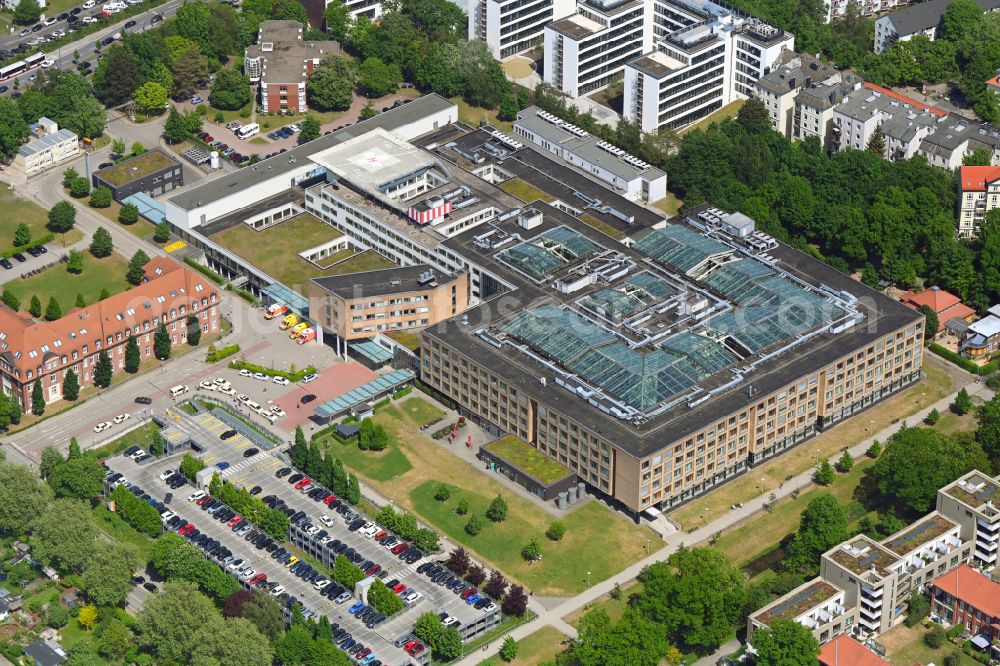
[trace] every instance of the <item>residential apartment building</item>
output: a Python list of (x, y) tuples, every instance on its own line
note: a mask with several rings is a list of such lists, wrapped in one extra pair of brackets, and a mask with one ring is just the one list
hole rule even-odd
[(544, 32), (544, 81), (572, 97), (587, 95), (621, 78), (627, 61), (641, 54), (651, 39), (651, 22), (645, 20), (648, 4), (642, 0), (588, 0), (577, 4), (576, 13), (546, 25)]
[[(930, 0), (926, 2), (918, 3), (881, 16), (875, 22), (874, 53), (883, 53), (897, 42), (910, 40), (919, 35), (925, 35), (932, 41), (936, 38), (941, 19), (952, 0)], [(973, 0), (985, 11), (995, 11), (1000, 8), (1000, 0)]]
[(1000, 658), (1000, 584), (991, 577), (967, 565), (963, 565), (952, 571), (941, 576), (934, 581), (930, 589), (931, 601), (931, 613), (948, 625), (960, 625), (973, 636), (973, 643), (978, 649), (986, 651), (993, 659)]
[(417, 331), (462, 313), (468, 306), (468, 274), (438, 275), (429, 265), (415, 265), (351, 274), (313, 278), (309, 287), (310, 311), (322, 331), (335, 334), (341, 342), (371, 337), (378, 333), (397, 331)]
[(513, 133), (607, 184), (622, 196), (632, 201), (656, 201), (666, 196), (667, 177), (666, 173), (576, 127), (536, 107), (530, 107), (520, 112), (513, 126)]
[(990, 125), (956, 115), (951, 115), (942, 118), (919, 144), (917, 154), (925, 158), (931, 165), (950, 170), (962, 168), (963, 159), (977, 150), (983, 150), (990, 154), (992, 165), (1000, 164), (1000, 131)]
[(13, 167), (30, 177), (78, 156), (81, 152), (77, 135), (67, 129), (59, 129), (58, 124), (43, 116), (33, 128), (37, 137), (20, 147), (13, 160)]
[(308, 109), (306, 95), (306, 83), (309, 73), (328, 55), (341, 53), (340, 46), (336, 41), (303, 41), (303, 26), (296, 21), (268, 20), (260, 23), (257, 43), (245, 49), (244, 71), (253, 83), (258, 83), (260, 90), (260, 104), (263, 112), (304, 112)]
[(862, 88), (844, 98), (842, 102), (834, 108), (831, 147), (834, 152), (847, 149), (866, 150), (876, 129), (880, 128), (883, 134), (885, 147), (884, 157), (892, 161), (911, 158), (916, 154), (923, 139), (933, 131), (939, 121), (947, 115), (944, 111), (916, 101), (888, 89), (866, 82)]
[(576, 10), (576, 0), (473, 0), (468, 7), (468, 38), (485, 42), (496, 59), (504, 59), (543, 44), (544, 40), (544, 28), (548, 24), (573, 14)]
[[(346, 0), (342, 3), (349, 9), (352, 21), (363, 15), (374, 22), (383, 15), (383, 11), (380, 0)], [(324, 12), (332, 0), (298, 0), (305, 7), (310, 25), (316, 29), (324, 29)]]
[(666, 4), (653, 3), (653, 49), (626, 63), (624, 81), (624, 118), (638, 124), (643, 131), (651, 132), (661, 127), (678, 128), (694, 122), (733, 101), (753, 96), (758, 81), (769, 72), (783, 50), (793, 48), (794, 39), (792, 35), (752, 17), (707, 0), (667, 0)]
[(31, 410), (33, 384), (40, 379), (45, 402), (49, 403), (62, 398), (62, 386), (68, 371), (75, 371), (81, 388), (92, 385), (94, 370), (100, 353), (105, 352), (111, 359), (114, 373), (124, 372), (125, 345), (131, 337), (137, 338), (141, 360), (154, 359), (153, 336), (160, 323), (166, 324), (173, 347), (185, 344), (189, 317), (195, 317), (204, 334), (219, 333), (219, 296), (213, 284), (199, 274), (167, 258), (156, 257), (144, 266), (144, 278), (140, 285), (86, 307), (74, 309), (56, 321), (37, 321), (25, 312), (15, 312), (6, 306), (0, 306), (0, 379), (4, 393), (17, 396), (24, 410)]
[(783, 50), (774, 62), (772, 70), (760, 78), (755, 85), (754, 96), (761, 100), (768, 112), (772, 128), (788, 138), (792, 137), (793, 120), (795, 109), (795, 97), (800, 90), (829, 81), (839, 74), (839, 70), (824, 63), (813, 55), (799, 53), (791, 50)]
[(1000, 487), (997, 480), (975, 470), (938, 491), (935, 511), (895, 534), (879, 542), (860, 534), (821, 555), (820, 575), (752, 614), (748, 619), (748, 636), (779, 619), (794, 620), (810, 629), (820, 643), (826, 643), (845, 633), (865, 638), (880, 634), (890, 628), (905, 611), (911, 590), (930, 590), (945, 576), (972, 563), (981, 567), (992, 567), (996, 564), (997, 542), (1000, 537), (1000, 512), (993, 505), (993, 498)]
[(867, 646), (846, 635), (841, 635), (822, 645), (819, 657), (819, 666), (892, 666), (891, 663)]
[(977, 236), (981, 227), (985, 221), (986, 213), (1000, 206), (1000, 166), (962, 166), (959, 173), (958, 192), (959, 202), (958, 225), (958, 235), (962, 238), (973, 238)]

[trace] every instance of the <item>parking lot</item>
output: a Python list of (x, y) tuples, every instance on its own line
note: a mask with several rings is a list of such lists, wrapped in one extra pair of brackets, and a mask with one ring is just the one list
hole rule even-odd
[[(302, 494), (287, 482), (288, 476), (278, 480), (274, 473), (286, 465), (271, 452), (262, 451), (246, 459), (242, 453), (252, 444), (241, 436), (221, 441), (218, 436), (228, 427), (210, 414), (188, 415), (177, 412), (172, 422), (204, 447), (203, 458), (209, 465), (227, 461), (230, 466), (220, 475), (229, 482), (249, 489), (260, 485), (259, 497), (273, 495), (281, 499), (292, 509), (304, 511), (315, 525), (347, 544), (362, 556), (383, 567), (386, 581), (396, 579), (420, 593), (422, 598), (399, 614), (372, 630), (347, 612), (353, 600), (339, 605), (319, 594), (311, 584), (297, 577), (262, 550), (258, 550), (192, 502), (186, 500), (195, 489), (188, 484), (176, 490), (170, 508), (201, 531), (231, 549), (235, 557), (248, 561), (256, 572), (266, 574), (269, 581), (276, 581), (312, 611), (324, 614), (350, 632), (354, 639), (369, 647), (384, 664), (408, 664), (412, 659), (401, 649), (393, 645), (394, 640), (410, 632), (416, 619), (424, 612), (445, 613), (457, 618), (464, 626), (483, 620), (484, 613), (467, 604), (452, 592), (432, 583), (414, 571), (427, 557), (407, 565), (374, 540), (349, 530), (342, 516)], [(160, 501), (169, 489), (159, 477), (166, 469), (176, 469), (180, 456), (176, 455), (141, 465), (119, 455), (107, 461), (111, 469), (123, 473), (129, 482), (136, 484)], [(334, 521), (330, 528), (319, 520), (325, 514)]]

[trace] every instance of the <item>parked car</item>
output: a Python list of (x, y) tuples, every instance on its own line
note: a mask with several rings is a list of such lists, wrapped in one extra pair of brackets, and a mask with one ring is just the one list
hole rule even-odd
[(148, 397), (144, 396), (139, 396), (135, 398), (135, 402), (139, 404), (143, 404), (148, 405), (152, 403), (152, 399)]

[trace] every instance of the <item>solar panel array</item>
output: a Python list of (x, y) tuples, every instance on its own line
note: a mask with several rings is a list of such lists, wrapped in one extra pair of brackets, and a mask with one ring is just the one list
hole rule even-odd
[(685, 274), (710, 257), (727, 253), (732, 250), (725, 244), (697, 233), (681, 225), (670, 225), (664, 228), (653, 230), (636, 242), (635, 248), (651, 257), (661, 261)]
[(554, 306), (546, 305), (522, 312), (503, 327), (504, 332), (522, 340), (566, 369), (637, 409), (649, 409), (695, 385), (721, 369), (735, 362), (737, 358), (713, 342), (693, 334), (678, 341), (678, 347), (690, 349), (692, 353), (670, 351), (664, 347), (645, 353), (629, 348), (617, 338), (574, 312)]

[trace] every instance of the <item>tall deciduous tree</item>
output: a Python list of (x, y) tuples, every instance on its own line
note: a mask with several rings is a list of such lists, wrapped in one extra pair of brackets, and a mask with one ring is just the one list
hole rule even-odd
[(794, 535), (786, 550), (787, 554), (784, 563), (785, 568), (792, 571), (804, 570), (809, 571), (818, 568), (820, 555), (830, 548), (843, 541), (849, 536), (846, 511), (832, 495), (825, 493), (811, 500), (801, 515), (798, 532)]
[(111, 234), (103, 227), (99, 227), (94, 234), (89, 249), (93, 256), (99, 258), (110, 256), (113, 250), (113, 240)]
[(67, 201), (60, 201), (49, 211), (47, 228), (54, 233), (64, 233), (72, 229), (75, 224), (76, 209), (72, 204)]
[[(12, 464), (0, 459), (0, 532), (8, 534), (22, 534), (48, 504), (52, 496), (52, 491), (28, 466)], [(46, 456), (43, 450), (42, 464), (46, 464)], [(53, 466), (52, 457), (49, 453), (49, 467)], [(59, 463), (62, 456), (56, 451)]]
[(83, 575), (84, 588), (90, 600), (100, 606), (117, 606), (124, 600), (133, 587), (131, 579), (141, 561), (134, 547), (127, 544), (99, 540), (94, 545), (92, 555), (86, 564)]
[(307, 81), (307, 92), (309, 106), (320, 111), (346, 110), (351, 104), (358, 76), (354, 63), (346, 58), (334, 55), (329, 55), (310, 74)]
[(233, 69), (223, 69), (217, 74), (210, 93), (210, 101), (215, 108), (234, 110), (239, 109), (251, 101), (252, 95), (249, 78), (241, 72)]
[(777, 620), (768, 627), (762, 628), (754, 632), (751, 642), (757, 654), (756, 663), (760, 666), (815, 666), (820, 650), (819, 643), (808, 628), (797, 622), (790, 620)]
[(90, 560), (99, 533), (91, 520), (89, 504), (73, 499), (56, 499), (46, 505), (40, 514), (32, 523), (32, 533), (34, 537), (32, 553), (35, 558), (58, 569), (80, 571)]
[(350, 26), (351, 18), (350, 9), (343, 3), (338, 0), (332, 0), (326, 7), (324, 14), (324, 26), (327, 33), (331, 39), (341, 42), (346, 38)]

